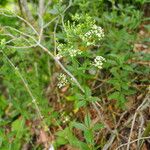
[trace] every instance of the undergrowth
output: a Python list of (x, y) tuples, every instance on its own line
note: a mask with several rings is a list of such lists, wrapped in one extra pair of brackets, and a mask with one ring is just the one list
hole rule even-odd
[[(14, 12), (11, 5), (18, 4), (14, 1), (0, 1), (0, 100), (0, 149), (6, 150), (10, 149), (15, 150), (23, 149), (25, 146), (29, 149), (42, 149), (51, 147), (57, 149), (71, 149), (75, 148), (83, 150), (95, 150), (102, 149), (108, 139), (108, 132), (117, 134), (117, 129), (111, 128), (103, 117), (102, 111), (108, 115), (113, 123), (117, 125), (117, 118), (115, 113), (122, 113), (128, 110), (128, 106), (129, 100), (140, 93), (144, 93), (148, 86), (149, 66), (135, 63), (131, 60), (144, 61), (148, 61), (150, 57), (148, 53), (138, 52), (134, 51), (135, 44), (138, 38), (138, 33), (140, 29), (140, 25), (144, 22), (144, 12), (142, 8), (149, 1), (143, 0), (127, 1), (119, 0), (121, 1), (110, 0), (106, 1), (100, 0), (87, 0), (61, 1), (55, 0), (50, 5), (46, 5), (44, 13), (40, 16), (35, 8), (39, 5), (37, 1), (28, 2), (33, 16), (34, 20), (30, 21), (28, 17), (20, 13), (18, 5)], [(145, 25), (143, 29), (150, 33), (149, 25)], [(148, 42), (149, 38), (145, 38), (142, 42)]]

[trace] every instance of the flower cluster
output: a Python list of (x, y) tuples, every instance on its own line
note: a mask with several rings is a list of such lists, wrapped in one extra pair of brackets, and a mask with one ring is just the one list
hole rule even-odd
[(74, 21), (73, 22), (73, 23), (68, 21), (68, 23), (64, 25), (66, 30), (65, 36), (65, 40), (63, 44), (59, 44), (59, 42), (57, 47), (58, 53), (57, 57), (60, 58), (64, 56), (77, 57), (75, 56), (80, 55), (82, 54), (84, 50), (88, 50), (90, 48), (94, 46), (98, 46), (99, 45), (99, 41), (104, 37), (104, 33), (103, 29), (95, 24), (96, 21), (88, 15), (81, 15), (77, 14), (74, 16), (72, 16)]
[(82, 51), (75, 47), (71, 45), (67, 47), (67, 45), (65, 44), (58, 44), (57, 48), (58, 52), (57, 57), (60, 58), (66, 55), (68, 55), (72, 57), (74, 57), (81, 54), (82, 52)]
[(61, 88), (65, 86), (68, 82), (67, 78), (65, 74), (61, 73), (58, 77), (58, 81), (59, 81), (57, 85), (60, 89)]
[(73, 46), (68, 50), (70, 51), (68, 51), (70, 56), (73, 57), (74, 57), (81, 54), (83, 52), (81, 50), (73, 48)]
[(87, 46), (94, 45), (98, 42), (96, 41), (100, 41), (104, 36), (104, 32), (102, 28), (101, 27), (94, 24), (91, 29), (90, 31), (89, 29), (89, 31), (85, 33), (85, 35), (81, 37), (83, 41), (87, 43)]
[(103, 62), (106, 61), (104, 57), (100, 56), (96, 56), (93, 63), (94, 66), (100, 69), (102, 69)]
[(64, 45), (59, 43), (57, 46), (58, 53), (57, 56), (58, 60), (59, 59), (63, 57), (63, 55), (64, 51), (63, 53)]

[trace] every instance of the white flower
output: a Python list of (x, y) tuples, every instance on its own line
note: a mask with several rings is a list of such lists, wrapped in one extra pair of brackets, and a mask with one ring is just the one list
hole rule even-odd
[(64, 56), (68, 55), (72, 57), (74, 57), (81, 54), (83, 52), (77, 48), (73, 46), (66, 47), (68, 46), (64, 44), (58, 44), (57, 48), (58, 52), (57, 56), (55, 56), (59, 59), (63, 57)]
[(51, 144), (49, 148), (49, 150), (54, 150), (54, 146)]
[(60, 89), (61, 88), (65, 86), (68, 82), (67, 78), (65, 74), (61, 73), (58, 77), (58, 81), (59, 81), (57, 85)]
[(82, 51), (78, 49), (74, 49), (72, 46), (68, 51), (70, 56), (73, 57), (74, 57), (81, 54), (82, 52)]
[(97, 36), (100, 41), (104, 36), (104, 32), (103, 29), (99, 26), (95, 25), (94, 24), (91, 31), (93, 35)]
[(86, 34), (81, 36), (83, 37), (81, 37), (83, 41), (85, 41), (87, 44), (87, 46), (94, 45), (96, 44), (96, 41), (100, 41), (104, 36), (104, 32), (102, 28), (100, 26), (94, 25), (93, 25), (91, 29), (92, 30), (90, 30), (86, 33), (84, 33)]
[(59, 42), (57, 46), (58, 54), (56, 56), (57, 59), (61, 59), (63, 57), (62, 53), (63, 55), (64, 45), (65, 44), (60, 44)]
[(58, 51), (61, 51), (64, 47), (64, 45), (59, 43), (57, 47)]
[(65, 116), (62, 122), (65, 123), (69, 121), (70, 119), (70, 117), (69, 116)]
[(59, 53), (56, 55), (56, 59), (60, 60), (63, 56)]
[(96, 58), (94, 60), (93, 65), (98, 68), (101, 69), (102, 69), (103, 62), (106, 61), (104, 57), (100, 56), (96, 56)]

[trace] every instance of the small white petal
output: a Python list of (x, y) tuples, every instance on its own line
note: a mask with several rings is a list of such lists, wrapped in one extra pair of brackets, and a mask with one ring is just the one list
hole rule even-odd
[(51, 144), (49, 148), (49, 150), (55, 150), (53, 145)]

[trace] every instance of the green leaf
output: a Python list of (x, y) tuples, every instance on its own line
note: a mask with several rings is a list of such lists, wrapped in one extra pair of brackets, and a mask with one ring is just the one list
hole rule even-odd
[(115, 92), (113, 93), (107, 98), (112, 99), (118, 100), (117, 101), (118, 108), (119, 107), (124, 108), (124, 105), (126, 101), (126, 99), (124, 95), (125, 94), (123, 94), (120, 92)]
[(89, 129), (91, 125), (91, 123), (90, 114), (88, 113), (85, 117), (85, 124)]
[(104, 125), (102, 123), (98, 123), (94, 125), (93, 129), (94, 131), (99, 130), (104, 128)]
[(113, 93), (107, 98), (112, 99), (113, 99), (117, 100), (119, 97), (119, 92), (115, 92)]
[(121, 89), (120, 80), (118, 80), (114, 78), (111, 79), (106, 82), (112, 84), (115, 88), (116, 89), (120, 91)]
[[(59, 131), (55, 134), (57, 135), (59, 139), (58, 138), (58, 142), (61, 142), (58, 144), (64, 144), (62, 143), (66, 144), (69, 143), (71, 146), (80, 148), (80, 150), (82, 146), (85, 147), (86, 145), (82, 142), (81, 142), (73, 135), (72, 130), (70, 127), (66, 127), (68, 128), (63, 129), (65, 130)], [(61, 136), (61, 140), (60, 138)]]
[(76, 92), (75, 97), (77, 100), (83, 100), (84, 99), (84, 95), (77, 93)]
[(85, 89), (85, 93), (87, 99), (90, 95), (91, 97), (91, 89), (90, 88), (86, 86)]
[(136, 93), (136, 90), (132, 89), (130, 89), (128, 90), (123, 92), (124, 95), (132, 95)]
[(75, 101), (76, 97), (75, 99), (75, 96), (67, 96), (65, 97), (67, 101)]
[(97, 97), (91, 97), (87, 100), (90, 102), (95, 102), (100, 101), (102, 100)]
[(117, 102), (118, 107), (120, 107), (120, 108), (124, 109), (126, 100), (125, 96), (121, 93), (120, 92), (119, 98)]
[(56, 143), (58, 146), (67, 144), (69, 142), (67, 140), (62, 137), (58, 137), (56, 140)]
[(24, 122), (25, 124), (24, 119), (20, 118), (22, 119), (19, 119), (15, 120), (12, 124), (12, 131), (19, 131), (23, 130)]
[(94, 143), (94, 138), (92, 130), (87, 130), (84, 132), (84, 136), (86, 140), (86, 142), (93, 145)]
[(133, 68), (131, 66), (127, 65), (123, 65), (123, 69), (129, 71), (133, 71)]
[(75, 108), (78, 109), (81, 107), (86, 106), (86, 101), (84, 100), (80, 101), (76, 101), (75, 104)]
[(75, 122), (73, 124), (74, 127), (79, 129), (83, 131), (85, 131), (87, 129), (85, 125), (81, 123)]
[(121, 76), (120, 75), (118, 69), (118, 67), (113, 67), (110, 71), (115, 78), (120, 79)]

